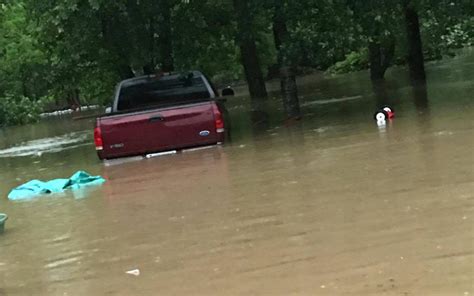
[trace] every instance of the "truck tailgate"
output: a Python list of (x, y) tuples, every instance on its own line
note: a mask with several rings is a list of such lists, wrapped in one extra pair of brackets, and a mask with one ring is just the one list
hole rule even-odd
[(217, 143), (219, 138), (215, 126), (215, 121), (213, 111), (213, 102), (203, 102), (194, 104), (179, 106), (171, 108), (164, 108), (145, 111), (107, 116), (100, 119), (98, 124), (102, 133), (103, 145), (103, 149), (102, 154), (103, 158), (111, 158), (132, 155), (137, 155), (209, 144)]

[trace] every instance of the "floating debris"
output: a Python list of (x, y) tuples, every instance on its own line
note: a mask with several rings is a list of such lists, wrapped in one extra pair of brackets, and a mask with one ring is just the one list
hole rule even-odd
[(6, 214), (0, 213), (0, 234), (4, 232), (5, 223), (8, 218), (8, 216)]
[(126, 275), (127, 274), (135, 276), (139, 276), (140, 274), (140, 270), (138, 269), (134, 269), (132, 270), (126, 271)]

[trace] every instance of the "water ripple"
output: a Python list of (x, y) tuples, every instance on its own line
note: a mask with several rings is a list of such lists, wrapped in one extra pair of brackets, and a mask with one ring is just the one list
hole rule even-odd
[(51, 153), (63, 151), (63, 150), (75, 148), (79, 146), (85, 145), (88, 137), (89, 131), (83, 131), (81, 132), (76, 132), (70, 133), (60, 136), (46, 138), (29, 141), (20, 144), (20, 145), (1, 150), (0, 151), (0, 158), (12, 157), (35, 156), (33, 155), (40, 156), (44, 153)]

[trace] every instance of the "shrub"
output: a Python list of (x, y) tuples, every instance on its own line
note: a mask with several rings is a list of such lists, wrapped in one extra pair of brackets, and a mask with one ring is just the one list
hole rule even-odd
[(0, 125), (12, 125), (32, 123), (37, 122), (42, 109), (41, 106), (41, 102), (32, 100), (28, 98), (23, 96), (19, 97), (5, 96), (5, 97), (0, 98)]
[(346, 55), (345, 59), (336, 63), (328, 69), (328, 72), (336, 74), (345, 73), (366, 69), (369, 67), (368, 54), (367, 49), (358, 51), (354, 51)]

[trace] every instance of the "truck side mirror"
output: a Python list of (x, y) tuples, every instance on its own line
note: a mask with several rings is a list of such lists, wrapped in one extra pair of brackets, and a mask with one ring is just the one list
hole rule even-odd
[(234, 90), (229, 86), (225, 88), (224, 88), (221, 93), (223, 97), (224, 96), (234, 96), (235, 94)]
[(108, 107), (105, 109), (105, 113), (108, 114), (112, 113), (112, 107)]

